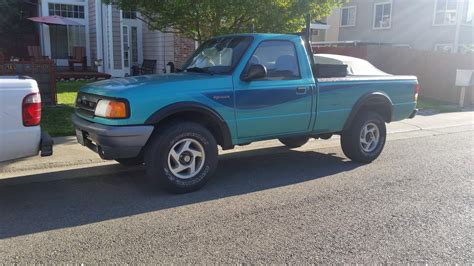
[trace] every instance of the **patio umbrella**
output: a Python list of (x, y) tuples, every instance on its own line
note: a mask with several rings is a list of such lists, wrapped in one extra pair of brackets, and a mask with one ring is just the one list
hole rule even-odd
[[(51, 16), (43, 16), (26, 18), (31, 21), (35, 22), (48, 25), (48, 26), (53, 25), (75, 26), (82, 26), (83, 24), (71, 19), (60, 16), (55, 15)], [(56, 48), (55, 46), (56, 51), (54, 52), (57, 52), (57, 43), (56, 44)], [(55, 35), (57, 35), (57, 28), (56, 30)], [(57, 38), (56, 37), (56, 42), (57, 42)]]
[(45, 16), (33, 17), (27, 18), (30, 20), (39, 23), (50, 25), (64, 25), (68, 26), (71, 25), (75, 26), (74, 25), (78, 26), (83, 24), (73, 20), (60, 16), (55, 15), (53, 16)]

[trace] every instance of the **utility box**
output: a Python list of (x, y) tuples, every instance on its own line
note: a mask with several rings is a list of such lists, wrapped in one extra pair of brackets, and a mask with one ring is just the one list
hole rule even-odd
[[(470, 87), (472, 88), (474, 85), (474, 70), (468, 70), (458, 69), (456, 73), (456, 79), (455, 83), (456, 87), (461, 87), (460, 97), (459, 102), (460, 107), (464, 107), (465, 100), (466, 94), (466, 87)], [(471, 98), (473, 98), (473, 93), (471, 89), (470, 93), (471, 94)], [(471, 99), (471, 104), (473, 103), (473, 99)]]
[(455, 85), (459, 87), (465, 87), (474, 86), (474, 70), (468, 70), (458, 69), (456, 73), (456, 83)]

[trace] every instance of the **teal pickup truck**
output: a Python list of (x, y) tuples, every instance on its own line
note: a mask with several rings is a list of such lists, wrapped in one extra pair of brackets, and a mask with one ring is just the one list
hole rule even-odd
[(115, 160), (125, 165), (145, 164), (147, 176), (169, 191), (181, 193), (197, 190), (204, 185), (214, 173), (218, 162), (218, 144), (223, 150), (261, 140), (277, 139), (290, 148), (302, 146), (311, 138), (329, 139), (333, 134), (341, 135), (341, 143), (344, 154), (354, 161), (368, 163), (377, 158), (383, 149), (386, 138), (386, 123), (413, 117), (416, 113), (416, 103), (419, 90), (417, 78), (413, 76), (393, 76), (379, 71), (372, 75), (359, 75), (352, 73), (347, 65), (328, 62), (320, 62), (300, 36), (275, 34), (243, 34), (216, 37), (202, 44), (177, 73), (162, 75), (150, 75), (113, 79), (89, 84), (81, 88), (77, 96), (75, 112), (72, 118), (76, 131), (78, 142), (97, 152), (102, 158)]

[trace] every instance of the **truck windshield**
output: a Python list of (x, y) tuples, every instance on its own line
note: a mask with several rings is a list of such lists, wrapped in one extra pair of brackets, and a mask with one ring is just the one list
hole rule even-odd
[(200, 46), (182, 67), (183, 70), (189, 72), (197, 72), (213, 74), (230, 74), (238, 63), (242, 56), (249, 46), (253, 39), (251, 36), (233, 36), (231, 37), (223, 37), (210, 39)]

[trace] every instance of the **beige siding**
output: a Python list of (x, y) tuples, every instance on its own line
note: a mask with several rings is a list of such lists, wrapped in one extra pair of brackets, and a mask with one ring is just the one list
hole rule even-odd
[(334, 41), (338, 41), (339, 33), (340, 8), (337, 8), (333, 10), (333, 11), (327, 18), (323, 19), (323, 23), (324, 21), (329, 27), (329, 29), (325, 30), (318, 30), (318, 34), (316, 35), (313, 33), (311, 41), (314, 42)]
[(92, 64), (95, 59), (97, 59), (97, 36), (96, 15), (96, 9), (95, 0), (88, 0), (89, 21), (89, 25), (90, 55), (90, 59)]
[(194, 51), (195, 41), (193, 40), (177, 34), (175, 34), (174, 43), (174, 62), (177, 67), (180, 68), (192, 54)]
[(112, 37), (113, 53), (114, 69), (122, 69), (122, 51), (121, 47), (122, 43), (121, 36), (120, 16), (120, 12), (116, 7), (112, 7)]
[[(433, 26), (435, 2), (435, 0), (392, 0), (392, 14), (391, 27), (388, 29), (373, 29), (374, 3), (389, 2), (385, 0), (354, 0), (345, 5), (350, 6), (357, 6), (356, 25), (352, 27), (341, 27), (339, 31), (339, 41), (349, 41), (358, 40), (366, 42), (401, 44), (407, 44), (416, 49), (433, 50), (436, 44), (453, 44), (455, 39), (456, 25)], [(461, 27), (461, 43), (473, 43), (472, 27)], [(460, 0), (457, 2), (462, 3)]]
[(161, 73), (165, 67), (166, 64), (171, 61), (174, 61), (175, 52), (174, 51), (174, 34), (168, 33), (164, 33), (157, 31), (149, 30), (146, 24), (143, 24), (143, 59), (157, 60), (157, 66), (156, 73)]
[(317, 30), (317, 35), (316, 32), (315, 34), (316, 30), (313, 30), (313, 33), (311, 37), (311, 42), (321, 42), (325, 41), (325, 34), (326, 30)]
[(339, 8), (334, 10), (332, 14), (327, 18), (327, 23), (330, 27), (326, 32), (325, 37), (325, 41), (332, 41), (330, 42), (338, 41), (339, 37), (340, 15), (340, 10)]

